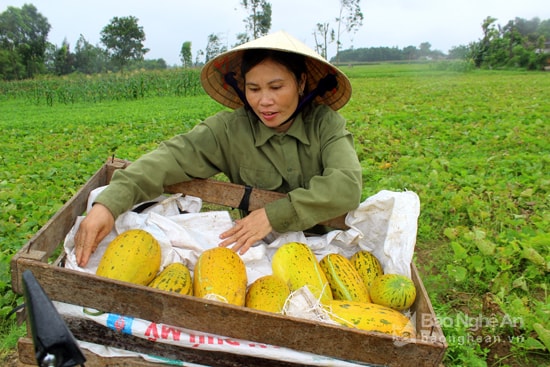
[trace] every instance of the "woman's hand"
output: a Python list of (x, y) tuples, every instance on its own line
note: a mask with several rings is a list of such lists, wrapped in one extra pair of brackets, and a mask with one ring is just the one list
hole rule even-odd
[(220, 239), (224, 240), (218, 246), (227, 247), (234, 243), (231, 249), (236, 252), (238, 251), (241, 255), (247, 252), (250, 247), (256, 242), (261, 240), (272, 231), (272, 227), (267, 216), (265, 209), (261, 208), (253, 211), (246, 217), (235, 221), (235, 225), (229, 230), (221, 234)]
[(100, 204), (95, 204), (83, 220), (80, 225), (75, 237), (75, 252), (77, 263), (80, 267), (86, 266), (89, 260), (90, 256), (96, 249), (101, 241), (109, 234), (113, 227), (115, 221), (112, 214), (108, 208)]

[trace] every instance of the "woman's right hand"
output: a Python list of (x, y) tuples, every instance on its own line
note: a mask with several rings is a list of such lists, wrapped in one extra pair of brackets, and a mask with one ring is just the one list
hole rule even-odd
[(114, 226), (115, 220), (112, 214), (108, 208), (101, 204), (94, 204), (90, 211), (83, 220), (80, 225), (75, 236), (75, 252), (77, 263), (80, 267), (86, 266), (92, 253), (95, 251), (101, 241), (110, 233)]

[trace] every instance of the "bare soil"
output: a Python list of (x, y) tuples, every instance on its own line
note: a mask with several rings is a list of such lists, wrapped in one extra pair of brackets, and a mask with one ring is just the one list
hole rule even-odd
[[(522, 354), (514, 351), (512, 342), (509, 340), (513, 337), (528, 337), (521, 334), (524, 332), (517, 327), (507, 331), (501, 331), (501, 335), (492, 335), (489, 337), (483, 334), (483, 328), (480, 328), (477, 332), (473, 332), (473, 336), (481, 340), (480, 347), (488, 351), (486, 361), (488, 367), (519, 367), (550, 366), (548, 359), (548, 354), (544, 355), (529, 353)], [(503, 316), (504, 312), (499, 305), (495, 302), (491, 293), (487, 293), (481, 297), (478, 295), (455, 292), (452, 296), (455, 308), (469, 315), (476, 315), (480, 313), (487, 317), (496, 316)], [(415, 260), (420, 276), (424, 279), (424, 274), (430, 274), (435, 275), (445, 270), (439, 268), (432, 257), (438, 251), (437, 244), (430, 245), (418, 246), (415, 249)], [(431, 292), (427, 289), (428, 294)]]
[(8, 354), (0, 356), (0, 365), (6, 367), (19, 367), (17, 352), (18, 351), (14, 350), (8, 353)]

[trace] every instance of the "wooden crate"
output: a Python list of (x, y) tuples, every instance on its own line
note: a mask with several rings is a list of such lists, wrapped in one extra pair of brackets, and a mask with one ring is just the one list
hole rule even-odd
[[(400, 341), (389, 335), (364, 331), (302, 319), (284, 316), (185, 295), (171, 294), (147, 287), (108, 279), (62, 267), (63, 253), (56, 258), (53, 254), (59, 253), (66, 235), (74, 224), (76, 217), (84, 214), (89, 193), (94, 189), (108, 183), (115, 169), (124, 169), (130, 162), (115, 159), (107, 162), (90, 179), (35, 235), (11, 260), (12, 287), (16, 293), (22, 294), (22, 272), (27, 269), (31, 270), (50, 298), (59, 301), (93, 308), (104, 311), (228, 337), (285, 347), (331, 357), (386, 366), (440, 366), (447, 346), (443, 333), (436, 320), (430, 300), (415, 266), (411, 266), (413, 280), (417, 288), (417, 298), (412, 308), (416, 315), (417, 338)], [(157, 343), (118, 333), (85, 320), (66, 318), (66, 322), (77, 339), (153, 355), (213, 366), (298, 366), (292, 363), (219, 352), (209, 352)], [(174, 185), (166, 188), (167, 193), (181, 193), (201, 197), (203, 201), (237, 208), (244, 191), (243, 186), (207, 179)], [(87, 366), (159, 366), (157, 364), (125, 358), (109, 359), (93, 356), (86, 352), (88, 359)], [(261, 207), (283, 194), (253, 189), (250, 201), (250, 209)], [(19, 357), (21, 363), (35, 364), (30, 334), (19, 341)], [(342, 217), (325, 223), (333, 227), (343, 228)]]

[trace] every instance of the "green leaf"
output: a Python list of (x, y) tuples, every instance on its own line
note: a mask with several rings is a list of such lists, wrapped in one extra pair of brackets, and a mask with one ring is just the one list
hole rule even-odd
[(455, 228), (445, 228), (443, 233), (448, 239), (452, 240), (456, 240), (458, 236), (458, 230)]
[(465, 280), (468, 273), (466, 268), (450, 264), (448, 265), (447, 266), (447, 270), (448, 274), (454, 278), (456, 282), (461, 282)]
[(478, 248), (482, 254), (486, 256), (490, 256), (494, 255), (496, 247), (496, 244), (488, 240), (482, 239), (475, 241), (475, 243)]
[(545, 349), (545, 345), (536, 339), (535, 339), (531, 337), (527, 337), (524, 341), (518, 342), (519, 346), (523, 349), (532, 351), (537, 350), (543, 350)]
[(455, 241), (451, 242), (451, 247), (453, 250), (454, 254), (454, 258), (458, 260), (462, 260), (467, 258), (468, 256), (468, 251), (461, 245), (457, 242), (453, 242)]
[(519, 288), (525, 291), (528, 291), (528, 288), (527, 283), (524, 277), (520, 277), (520, 278), (515, 279), (512, 284), (513, 287), (515, 288)]
[(545, 267), (546, 266), (546, 262), (543, 256), (538, 253), (534, 248), (530, 247), (525, 247), (522, 252), (522, 256), (525, 260), (526, 259), (539, 266)]
[(476, 272), (481, 272), (485, 270), (485, 262), (483, 257), (479, 255), (475, 254), (477, 255), (470, 256), (468, 259), (468, 260), (473, 267)]
[(533, 328), (538, 335), (538, 337), (543, 343), (547, 350), (550, 352), (550, 330), (549, 330), (545, 328), (539, 323), (533, 323)]
[(528, 188), (520, 193), (520, 197), (524, 197), (528, 198), (533, 196), (534, 192), (534, 189), (530, 188)]

